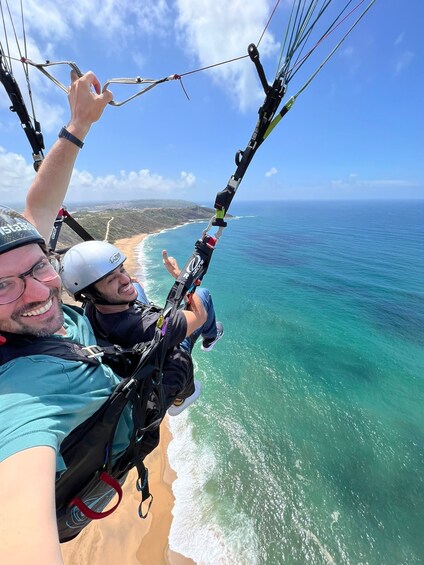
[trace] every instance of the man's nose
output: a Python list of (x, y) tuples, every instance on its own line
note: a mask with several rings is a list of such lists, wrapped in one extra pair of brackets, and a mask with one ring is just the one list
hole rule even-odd
[(22, 296), (25, 302), (34, 302), (43, 301), (47, 300), (50, 294), (50, 288), (45, 282), (41, 282), (37, 280), (31, 276), (27, 276), (25, 279), (25, 290)]
[(120, 282), (123, 284), (128, 284), (131, 280), (131, 278), (129, 274), (127, 273), (121, 273), (120, 276)]

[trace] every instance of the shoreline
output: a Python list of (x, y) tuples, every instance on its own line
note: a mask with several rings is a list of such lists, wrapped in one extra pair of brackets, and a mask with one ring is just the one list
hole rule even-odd
[[(138, 509), (141, 498), (135, 484), (137, 476), (135, 468), (130, 473), (123, 488), (124, 496), (118, 509), (110, 516), (102, 520), (91, 522), (74, 541), (60, 545), (65, 565), (114, 565), (119, 562), (130, 565), (195, 565), (194, 561), (169, 549), (169, 537), (173, 516), (174, 497), (172, 490), (172, 484), (176, 477), (176, 473), (170, 466), (167, 453), (168, 446), (172, 438), (166, 418), (161, 425), (161, 437), (159, 445), (146, 459), (146, 466), (149, 470), (149, 487), (154, 499), (149, 515), (145, 520), (139, 518)], [(114, 243), (127, 257), (125, 267), (132, 276), (141, 270), (135, 249), (149, 234), (143, 233), (132, 237), (119, 240)]]

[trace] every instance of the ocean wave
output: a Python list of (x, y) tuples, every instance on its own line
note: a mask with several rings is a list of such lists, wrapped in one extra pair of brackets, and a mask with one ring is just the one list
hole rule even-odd
[(256, 565), (259, 561), (258, 553), (259, 549), (253, 521), (248, 515), (234, 515), (231, 524), (223, 525), (219, 521), (214, 497), (207, 493), (207, 482), (213, 475), (218, 462), (211, 446), (197, 444), (193, 437), (193, 427), (187, 412), (169, 422), (173, 438), (168, 449), (169, 462), (178, 475), (172, 486), (175, 499), (173, 513), (174, 517), (171, 529), (169, 541), (171, 549), (192, 559), (199, 565), (235, 565)]
[[(225, 337), (210, 355), (195, 351), (204, 387), (202, 397), (185, 413), (170, 422), (174, 437), (169, 450), (170, 461), (178, 476), (174, 484), (175, 504), (170, 540), (171, 548), (195, 560), (199, 565), (307, 563), (421, 563), (420, 498), (422, 455), (418, 448), (422, 433), (422, 408), (419, 402), (423, 357), (418, 341), (422, 324), (422, 223), (412, 206), (402, 215), (394, 204), (397, 222), (388, 224), (381, 215), (380, 206), (368, 204), (350, 210), (340, 206), (275, 206), (258, 220), (235, 222), (220, 249), (219, 261), (209, 271), (206, 283), (212, 292), (219, 319), (225, 324)], [(144, 243), (144, 277), (154, 299), (167, 293), (169, 281), (161, 263), (160, 250), (168, 246), (172, 254), (190, 252), (196, 226), (160, 238), (148, 238)], [(288, 256), (298, 260), (290, 265), (283, 259)], [(388, 225), (394, 236), (387, 242)], [(259, 206), (251, 207), (252, 213), (260, 212)]]

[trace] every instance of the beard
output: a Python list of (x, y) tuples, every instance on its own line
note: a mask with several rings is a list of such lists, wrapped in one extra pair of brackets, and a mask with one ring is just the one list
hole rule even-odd
[(128, 286), (126, 283), (125, 285), (121, 285), (118, 290), (118, 295), (114, 303), (117, 304), (129, 304), (135, 301), (137, 297), (138, 294), (136, 290), (133, 285), (131, 285), (132, 289), (132, 293), (126, 293), (126, 296), (122, 297), (121, 296), (121, 291)]
[(126, 285), (122, 285), (117, 292), (107, 294), (99, 292), (96, 288), (96, 295), (92, 294), (92, 300), (94, 304), (97, 304), (109, 306), (120, 306), (129, 305), (133, 303), (137, 298), (137, 292), (134, 290), (132, 298), (126, 297), (121, 297), (120, 292), (121, 288), (128, 286)]
[(22, 335), (28, 335), (38, 337), (45, 337), (53, 335), (56, 332), (63, 326), (64, 320), (64, 316), (61, 303), (59, 296), (59, 290), (56, 288), (51, 288), (49, 298), (53, 302), (51, 316), (47, 319), (43, 319), (43, 322), (38, 325), (35, 323), (28, 323), (23, 322), (22, 314), (36, 308), (41, 305), (38, 303), (31, 303), (13, 313), (11, 316), (10, 322), (2, 325), (1, 330)]

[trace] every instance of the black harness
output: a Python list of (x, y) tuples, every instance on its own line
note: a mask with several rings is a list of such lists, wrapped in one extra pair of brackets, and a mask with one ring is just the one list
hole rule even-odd
[[(144, 457), (157, 446), (159, 439), (158, 428), (164, 414), (160, 358), (158, 346), (161, 336), (156, 335), (152, 342), (139, 344), (128, 350), (115, 346), (84, 346), (67, 338), (21, 336), (16, 334), (2, 333), (3, 341), (0, 347), (0, 365), (19, 357), (33, 355), (47, 355), (98, 366), (101, 362), (100, 358), (109, 365), (110, 360), (122, 359), (126, 371), (121, 372), (122, 378), (111, 395), (98, 411), (72, 431), (61, 444), (60, 451), (67, 468), (56, 480), (56, 512), (60, 542), (68, 541), (76, 536), (91, 520), (106, 517), (116, 509), (122, 498), (122, 485), (130, 469), (136, 466), (138, 473), (137, 488), (141, 493), (139, 515), (143, 518), (147, 516), (153, 499), (149, 491), (147, 470), (143, 463)], [(129, 445), (116, 461), (112, 461), (112, 448), (117, 426), (123, 412), (130, 405), (134, 429)], [(103, 509), (116, 493), (119, 499), (113, 508), (104, 513)]]
[(23, 129), (31, 146), (33, 152), (34, 168), (37, 171), (44, 157), (43, 153), (44, 143), (39, 122), (35, 120), (32, 122), (27, 109), (20, 89), (15, 79), (5, 64), (5, 59), (4, 55), (0, 50), (0, 81), (4, 86), (7, 94), (11, 101), (10, 110), (17, 113)]

